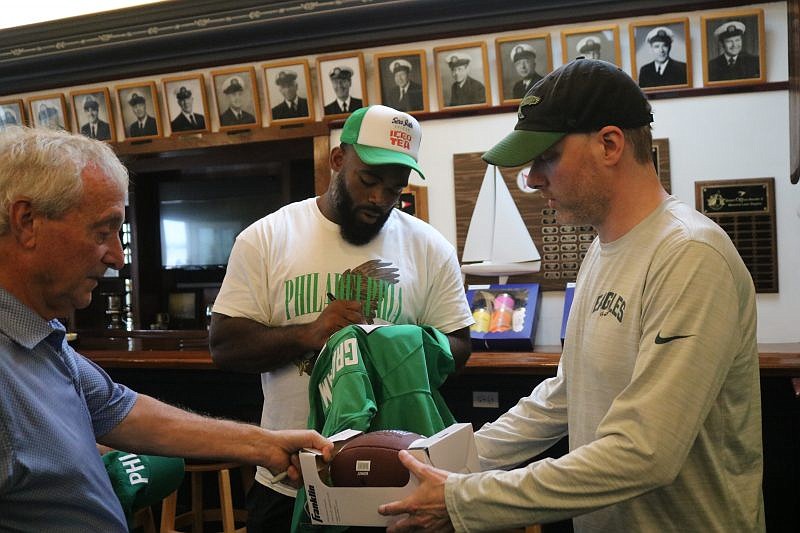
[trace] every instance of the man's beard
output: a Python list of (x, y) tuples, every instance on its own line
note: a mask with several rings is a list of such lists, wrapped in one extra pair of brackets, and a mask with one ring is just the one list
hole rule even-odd
[(391, 214), (392, 210), (380, 216), (375, 222), (370, 224), (362, 222), (357, 218), (353, 200), (346, 188), (344, 181), (344, 172), (335, 178), (337, 179), (333, 190), (332, 201), (332, 205), (338, 216), (341, 236), (348, 243), (359, 246), (369, 243), (379, 233)]

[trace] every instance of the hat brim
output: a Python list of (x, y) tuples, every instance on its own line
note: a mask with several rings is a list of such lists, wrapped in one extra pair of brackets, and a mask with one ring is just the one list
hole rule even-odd
[(353, 146), (362, 162), (368, 165), (385, 165), (389, 164), (405, 166), (412, 169), (417, 172), (422, 179), (425, 179), (424, 174), (412, 156), (403, 153), (383, 148), (368, 146), (354, 143)]
[(504, 167), (510, 167), (522, 165), (532, 160), (566, 136), (567, 132), (537, 132), (522, 130), (514, 130), (482, 156), (483, 160), (493, 165)]

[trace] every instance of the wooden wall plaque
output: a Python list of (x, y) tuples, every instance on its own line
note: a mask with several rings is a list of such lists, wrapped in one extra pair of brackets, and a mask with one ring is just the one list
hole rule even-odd
[(757, 293), (778, 293), (778, 285), (776, 219), (774, 197), (774, 178), (755, 178), (753, 179), (702, 181), (695, 182), (695, 196), (696, 208), (723, 228), (730, 237), (751, 274)]
[[(540, 272), (509, 277), (509, 283), (539, 283), (541, 290), (564, 290), (567, 282), (574, 282), (585, 254), (597, 234), (592, 227), (557, 224), (555, 213), (540, 194), (523, 192), (520, 185), (523, 179), (519, 174), (530, 166), (524, 165), (519, 167), (499, 168), (505, 182), (528, 230), (542, 258)], [(482, 152), (458, 154), (453, 155), (456, 211), (457, 253), (460, 262), (469, 226), (487, 165), (481, 158)], [(660, 179), (667, 191), (671, 191), (668, 139), (653, 139), (653, 159)], [(491, 278), (466, 275), (467, 284), (491, 283)]]

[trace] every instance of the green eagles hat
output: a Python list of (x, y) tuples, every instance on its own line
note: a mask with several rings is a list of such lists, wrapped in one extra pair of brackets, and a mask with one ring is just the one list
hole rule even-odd
[(531, 161), (568, 134), (593, 132), (609, 125), (617, 126), (623, 129), (636, 128), (650, 124), (653, 120), (651, 107), (641, 89), (628, 75), (615, 65), (601, 60), (579, 58), (560, 67), (532, 86), (520, 103), (518, 110), (518, 121), (513, 131), (483, 155), (482, 159), (493, 165), (507, 167), (522, 165)]
[(368, 165), (398, 164), (415, 170), (424, 180), (424, 175), (417, 163), (422, 134), (420, 125), (415, 118), (405, 113), (383, 105), (375, 105), (361, 108), (352, 113), (343, 126), (341, 142), (353, 145), (361, 161)]
[(103, 455), (102, 457), (114, 491), (118, 498), (130, 526), (131, 521), (136, 511), (154, 504), (175, 491), (180, 485), (184, 476), (184, 460), (180, 458), (175, 458), (147, 455), (139, 455), (121, 451), (113, 451)]

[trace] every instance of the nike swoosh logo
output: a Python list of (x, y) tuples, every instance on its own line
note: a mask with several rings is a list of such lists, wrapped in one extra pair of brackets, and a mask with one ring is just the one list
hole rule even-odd
[(680, 339), (690, 337), (695, 335), (679, 335), (667, 337), (661, 337), (660, 333), (659, 331), (655, 339), (655, 344), (665, 344), (677, 339)]

